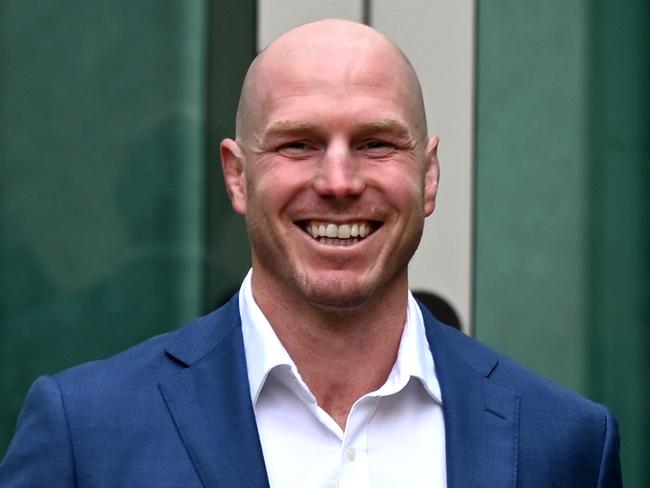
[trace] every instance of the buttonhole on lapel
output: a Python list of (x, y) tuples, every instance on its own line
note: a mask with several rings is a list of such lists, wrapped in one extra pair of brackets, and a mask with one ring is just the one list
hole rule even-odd
[(485, 405), (485, 410), (495, 416), (503, 420), (508, 420), (507, 417), (500, 413), (486, 406)]

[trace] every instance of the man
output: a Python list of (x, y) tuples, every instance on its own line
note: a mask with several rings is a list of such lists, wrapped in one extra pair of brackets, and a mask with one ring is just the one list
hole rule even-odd
[(77, 367), (50, 378), (39, 378), (28, 395), (13, 443), (0, 470), (1, 486), (208, 486), (231, 487), (283, 486), (419, 487), (620, 487), (617, 425), (609, 411), (551, 385), (450, 328), (440, 325), (408, 292), (407, 265), (420, 240), (425, 217), (433, 213), (438, 182), (437, 137), (428, 138), (420, 87), (411, 65), (399, 49), (375, 30), (349, 21), (326, 20), (299, 27), (279, 38), (254, 60), (244, 82), (237, 118), (236, 139), (222, 141), (221, 156), (227, 190), (235, 211), (245, 215), (251, 244), (252, 268), (238, 295), (222, 308), (174, 333), (157, 337), (111, 359)]

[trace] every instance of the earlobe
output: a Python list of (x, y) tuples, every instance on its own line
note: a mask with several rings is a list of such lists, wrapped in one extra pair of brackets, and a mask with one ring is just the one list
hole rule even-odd
[(426, 165), (424, 179), (424, 204), (425, 216), (428, 216), (432, 214), (435, 207), (435, 204), (439, 180), (439, 165), (437, 153), (439, 141), (438, 136), (432, 136), (427, 143), (425, 154), (425, 161)]
[(244, 158), (243, 153), (237, 142), (231, 139), (224, 139), (220, 145), (220, 153), (223, 173), (226, 190), (234, 210), (238, 213), (244, 215), (246, 212), (246, 187), (244, 167)]

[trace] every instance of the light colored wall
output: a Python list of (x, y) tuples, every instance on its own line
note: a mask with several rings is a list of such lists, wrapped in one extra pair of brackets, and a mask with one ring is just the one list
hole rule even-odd
[(286, 31), (305, 23), (326, 18), (341, 18), (354, 21), (362, 22), (362, 0), (258, 0), (258, 51), (262, 49), (274, 39)]

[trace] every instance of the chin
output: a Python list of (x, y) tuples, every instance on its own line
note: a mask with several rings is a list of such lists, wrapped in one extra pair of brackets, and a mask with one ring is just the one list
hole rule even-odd
[(333, 312), (338, 311), (353, 311), (361, 309), (373, 299), (371, 297), (357, 293), (353, 295), (349, 294), (344, 295), (340, 293), (333, 293), (329, 294), (321, 293), (309, 295), (307, 300), (316, 308)]
[(300, 292), (303, 297), (316, 308), (331, 311), (352, 311), (357, 310), (374, 301), (385, 287), (375, 283), (361, 283), (357, 280), (349, 280), (330, 279), (326, 281), (322, 280), (312, 281), (307, 279), (302, 282)]

